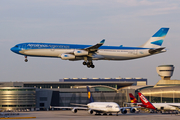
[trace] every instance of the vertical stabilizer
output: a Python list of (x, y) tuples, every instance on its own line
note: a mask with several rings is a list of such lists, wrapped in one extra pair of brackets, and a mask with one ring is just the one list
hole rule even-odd
[(157, 48), (161, 47), (162, 43), (163, 43), (164, 39), (165, 38), (167, 33), (168, 33), (169, 28), (160, 28), (146, 43), (139, 47), (148, 48)]
[(132, 93), (129, 93), (129, 95), (131, 103), (139, 103), (138, 100), (134, 97)]
[(88, 86), (87, 87), (87, 91), (89, 102), (89, 103), (94, 102), (92, 95)]
[(150, 103), (149, 101), (142, 93), (138, 92), (139, 97), (144, 106), (147, 108), (156, 110), (156, 108), (152, 105), (151, 101)]

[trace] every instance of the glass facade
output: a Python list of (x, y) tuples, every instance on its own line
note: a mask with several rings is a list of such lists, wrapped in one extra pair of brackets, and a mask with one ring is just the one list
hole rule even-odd
[[(74, 106), (70, 104), (72, 103), (81, 104), (85, 104), (89, 103), (89, 101), (87, 97), (87, 93), (85, 90), (84, 92), (76, 93), (67, 92), (65, 93), (60, 92), (59, 95), (60, 96), (59, 100), (60, 106)], [(126, 94), (122, 93), (110, 92), (92, 92), (92, 96), (94, 100), (94, 101), (99, 102), (115, 102), (119, 104), (121, 106), (123, 106), (123, 102), (127, 101), (126, 100)]]
[(36, 104), (36, 89), (34, 88), (11, 87), (0, 87), (0, 109), (5, 110), (23, 110), (35, 108)]
[(176, 87), (178, 86), (174, 87), (165, 87), (149, 88), (143, 89), (139, 92), (143, 92), (141, 93), (144, 94), (145, 98), (146, 96), (148, 100), (153, 103), (179, 103), (180, 101), (180, 87)]

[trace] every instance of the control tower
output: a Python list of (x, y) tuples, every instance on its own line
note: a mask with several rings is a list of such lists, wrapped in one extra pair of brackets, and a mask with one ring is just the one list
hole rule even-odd
[(171, 76), (173, 75), (174, 67), (173, 65), (161, 65), (156, 68), (158, 74), (161, 78), (163, 80), (170, 80)]
[(180, 80), (172, 80), (170, 79), (173, 74), (174, 70), (174, 66), (172, 65), (161, 65), (156, 68), (158, 74), (161, 78), (162, 79), (158, 81), (154, 87), (167, 87), (180, 86)]

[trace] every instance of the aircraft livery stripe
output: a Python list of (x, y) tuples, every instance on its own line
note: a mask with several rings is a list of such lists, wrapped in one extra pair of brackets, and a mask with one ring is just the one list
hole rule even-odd
[[(19, 47), (26, 49), (84, 49), (91, 46), (93, 45), (86, 45), (70, 44), (55, 44), (51, 43), (53, 44), (49, 43), (21, 43), (23, 44), (18, 44)], [(122, 49), (126, 50), (133, 49), (149, 49), (147, 48), (135, 47), (131, 47), (115, 46), (102, 46), (98, 48), (101, 49), (117, 49), (121, 50)]]

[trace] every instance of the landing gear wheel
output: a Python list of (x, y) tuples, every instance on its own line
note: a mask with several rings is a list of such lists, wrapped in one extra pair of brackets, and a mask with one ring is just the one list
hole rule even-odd
[(87, 62), (87, 67), (90, 68), (91, 66), (90, 62)]
[(92, 66), (89, 64), (87, 64), (87, 67), (90, 68)]
[(107, 113), (102, 114), (105, 115), (107, 115)]
[(28, 59), (25, 59), (25, 62), (28, 62)]
[(83, 65), (85, 65), (86, 64), (89, 69), (90, 67), (93, 68), (96, 66), (92, 64), (94, 63), (90, 62), (87, 62), (87, 64), (84, 60)]
[(111, 115), (112, 115), (112, 113), (108, 114)]
[(95, 115), (102, 115), (100, 113), (96, 113)]
[(96, 66), (92, 65), (91, 64), (91, 68), (94, 68)]
[(84, 60), (83, 65), (87, 65), (87, 64)]

